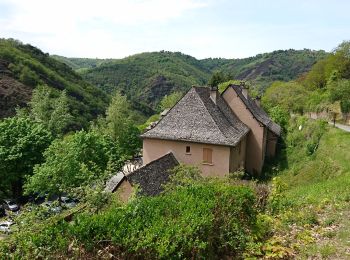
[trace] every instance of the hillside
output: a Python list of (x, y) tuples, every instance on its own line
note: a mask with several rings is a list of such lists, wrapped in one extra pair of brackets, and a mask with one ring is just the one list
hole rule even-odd
[(156, 52), (152, 53), (144, 53), (107, 63), (104, 63), (100, 66), (88, 70), (82, 74), (84, 79), (110, 93), (116, 90), (119, 90), (127, 95), (130, 100), (132, 100), (135, 107), (151, 115), (160, 99), (164, 96), (176, 90), (184, 92), (188, 90), (192, 85), (201, 85), (206, 84), (210, 76), (211, 72), (204, 67), (198, 60), (190, 56), (179, 53), (163, 52)]
[(95, 58), (97, 59), (87, 58), (68, 58), (63, 56), (57, 55), (52, 55), (53, 58), (64, 63), (70, 67), (77, 72), (83, 72), (83, 71), (97, 67), (103, 64), (103, 63), (110, 62), (114, 61), (116, 59), (101, 59)]
[(203, 62), (213, 70), (214, 69), (220, 70), (228, 74), (235, 79), (252, 81), (253, 85), (256, 85), (261, 92), (274, 81), (289, 81), (297, 78), (297, 77), (310, 70), (311, 66), (321, 59), (326, 57), (327, 54), (323, 51), (314, 51), (306, 49), (302, 50), (295, 50), (291, 49), (289, 50), (279, 50), (269, 53), (260, 54), (253, 57), (242, 59), (223, 60), (211, 59), (203, 60)]
[(155, 109), (160, 99), (173, 91), (187, 91), (193, 85), (202, 85), (207, 83), (213, 72), (219, 70), (232, 79), (238, 79), (251, 81), (256, 86), (259, 91), (263, 91), (270, 84), (276, 80), (288, 81), (296, 78), (308, 71), (315, 62), (325, 57), (326, 53), (323, 51), (313, 51), (305, 49), (306, 50), (295, 50), (275, 51), (271, 53), (260, 54), (253, 57), (242, 59), (225, 59), (219, 58), (198, 60), (193, 57), (177, 52), (168, 52), (164, 51), (138, 54), (123, 59), (115, 60), (111, 60), (76, 58), (67, 58), (59, 56), (54, 56), (77, 71), (80, 72), (84, 79), (108, 92), (119, 90), (127, 94), (137, 108), (150, 113)]
[(66, 90), (69, 98), (71, 112), (76, 120), (74, 127), (80, 127), (86, 125), (88, 121), (103, 113), (109, 101), (108, 95), (99, 89), (83, 80), (81, 76), (76, 73), (67, 65), (54, 59), (40, 50), (30, 45), (25, 45), (17, 41), (10, 39), (0, 39), (0, 118), (13, 115), (17, 106), (21, 107), (25, 106), (30, 99), (32, 90), (38, 85), (47, 85), (53, 89), (56, 96), (61, 90)]

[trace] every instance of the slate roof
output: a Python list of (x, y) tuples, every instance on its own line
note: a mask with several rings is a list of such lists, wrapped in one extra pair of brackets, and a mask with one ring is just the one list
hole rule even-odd
[(231, 110), (221, 95), (217, 92), (216, 105), (210, 97), (210, 89), (207, 87), (192, 87), (182, 99), (151, 129), (140, 136), (143, 138), (151, 138), (171, 140), (177, 140), (201, 143), (234, 146), (248, 133), (249, 129), (245, 124), (243, 124)]
[(133, 185), (138, 185), (141, 189), (140, 194), (150, 196), (158, 195), (163, 190), (162, 185), (169, 181), (170, 170), (180, 164), (176, 159), (172, 152), (165, 155), (139, 168), (126, 176), (127, 180)]
[(256, 103), (252, 98), (248, 95), (247, 99), (243, 94), (242, 91), (242, 87), (238, 85), (231, 85), (228, 87), (232, 87), (236, 93), (244, 103), (249, 110), (257, 120), (265, 126), (276, 135), (280, 136), (281, 132), (281, 127), (277, 124), (272, 121), (264, 110), (259, 106)]
[(125, 178), (126, 178), (123, 172), (118, 172), (118, 173), (110, 178), (106, 183), (105, 191), (112, 192), (114, 192)]

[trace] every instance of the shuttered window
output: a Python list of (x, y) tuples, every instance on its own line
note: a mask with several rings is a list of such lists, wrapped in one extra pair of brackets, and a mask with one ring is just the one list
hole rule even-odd
[(211, 164), (212, 162), (212, 149), (208, 148), (203, 148), (203, 163), (207, 163)]

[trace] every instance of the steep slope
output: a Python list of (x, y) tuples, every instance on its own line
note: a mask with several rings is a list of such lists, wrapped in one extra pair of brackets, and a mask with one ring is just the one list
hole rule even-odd
[(175, 90), (185, 92), (193, 85), (202, 85), (206, 83), (210, 76), (211, 72), (204, 67), (198, 60), (190, 56), (179, 53), (165, 52), (155, 52), (151, 53), (145, 53), (139, 54), (111, 62), (105, 63), (93, 69), (91, 69), (82, 74), (85, 79), (95, 85), (110, 93), (118, 89), (123, 93), (125, 93), (135, 106), (147, 113), (151, 113), (161, 98)]
[(66, 90), (69, 97), (71, 112), (75, 117), (76, 121), (75, 127), (80, 127), (86, 125), (88, 121), (103, 113), (109, 101), (109, 96), (101, 90), (83, 80), (81, 76), (76, 73), (69, 67), (65, 64), (54, 59), (40, 50), (30, 45), (25, 45), (17, 41), (10, 39), (0, 39), (0, 109), (1, 107), (0, 117), (10, 116), (14, 114), (16, 106), (24, 107), (30, 99), (32, 90), (38, 85), (46, 84), (53, 89), (54, 95), (58, 95), (59, 91)]
[(200, 61), (212, 70), (220, 70), (230, 75), (231, 78), (236, 79), (252, 81), (253, 85), (256, 85), (260, 91), (264, 91), (265, 88), (274, 81), (289, 81), (297, 78), (297, 77), (310, 70), (311, 66), (317, 62), (317, 61), (326, 57), (327, 53), (323, 51), (314, 51), (306, 49), (302, 50), (295, 50), (292, 49), (288, 50), (280, 50), (269, 53), (260, 54), (250, 58), (228, 60), (222, 59), (207, 59)]
[(81, 73), (84, 79), (108, 92), (112, 92), (116, 90), (122, 91), (133, 101), (135, 107), (147, 113), (151, 113), (156, 107), (160, 99), (173, 91), (187, 91), (193, 85), (201, 85), (206, 84), (213, 72), (218, 70), (222, 71), (232, 79), (239, 79), (251, 81), (252, 85), (255, 85), (259, 91), (263, 92), (266, 87), (275, 80), (289, 81), (298, 77), (302, 74), (308, 71), (313, 64), (327, 55), (324, 51), (314, 51), (306, 50), (295, 50), (277, 51), (270, 53), (260, 54), (253, 57), (242, 59), (225, 59), (221, 58), (197, 60), (193, 57), (177, 52), (168, 52), (164, 51), (138, 54), (119, 60), (107, 60), (89, 59), (69, 58), (59, 57), (62, 61), (71, 66)]

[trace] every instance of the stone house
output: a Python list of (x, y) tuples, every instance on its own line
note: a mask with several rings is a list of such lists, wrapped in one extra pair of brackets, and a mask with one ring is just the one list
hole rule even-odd
[(176, 105), (168, 111), (162, 119), (150, 129), (141, 135), (143, 142), (143, 163), (147, 164), (171, 152), (180, 163), (199, 166), (204, 176), (223, 176), (238, 169), (244, 169), (249, 173), (257, 175), (261, 172), (266, 157), (273, 157), (275, 154), (277, 141), (281, 131), (281, 127), (272, 121), (261, 107), (258, 100), (253, 100), (248, 94), (248, 90), (242, 85), (230, 85), (220, 94), (216, 88), (200, 87), (192, 87)]

